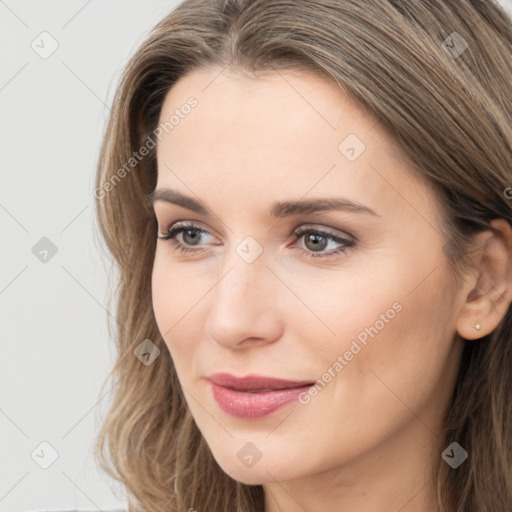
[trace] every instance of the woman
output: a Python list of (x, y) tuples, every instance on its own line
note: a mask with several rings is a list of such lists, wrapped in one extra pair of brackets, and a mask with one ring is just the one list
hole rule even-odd
[(277, 0), (188, 0), (161, 21), (131, 59), (119, 84), (99, 161), (95, 193), (100, 230), (117, 268), (117, 361), (112, 373), (114, 399), (98, 438), (97, 459), (128, 491), (130, 511), (315, 511), (326, 510), (452, 512), (512, 510), (511, 312), (512, 278), (512, 23), (496, 2), (471, 0)]

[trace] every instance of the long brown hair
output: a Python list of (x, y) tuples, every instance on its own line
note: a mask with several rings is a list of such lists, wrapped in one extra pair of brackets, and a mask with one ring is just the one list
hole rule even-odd
[[(412, 163), (439, 188), (438, 204), (443, 213), (444, 252), (458, 277), (469, 267), (468, 248), (474, 234), (487, 228), (491, 218), (503, 218), (512, 224), (511, 201), (505, 190), (512, 185), (512, 22), (496, 0), (185, 0), (156, 26), (127, 64), (117, 89), (98, 164), (95, 191), (98, 225), (116, 271), (112, 292), (117, 307), (115, 333), (117, 359), (109, 377), (112, 402), (97, 438), (96, 456), (101, 467), (128, 490), (129, 512), (208, 511), (264, 511), (263, 486), (248, 486), (231, 479), (219, 468), (188, 410), (170, 356), (156, 324), (152, 308), (151, 281), (157, 230), (155, 215), (145, 199), (155, 188), (157, 175), (155, 141), (157, 125), (164, 97), (173, 84), (190, 70), (218, 66), (253, 72), (276, 69), (310, 69), (330, 78), (374, 117), (405, 153)], [(445, 447), (455, 440), (469, 452), (469, 458), (455, 470), (439, 459), (432, 473), (437, 483), (439, 512), (500, 512), (512, 509), (512, 314), (510, 309), (494, 332), (479, 340), (465, 342), (460, 370), (442, 434)], [(161, 351), (152, 364), (144, 364), (133, 352), (147, 339)], [(143, 146), (150, 148), (148, 154), (139, 158)]]

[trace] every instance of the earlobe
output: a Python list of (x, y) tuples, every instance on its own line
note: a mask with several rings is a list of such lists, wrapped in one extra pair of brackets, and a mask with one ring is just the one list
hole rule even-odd
[(512, 288), (512, 229), (508, 222), (500, 218), (489, 222), (492, 229), (479, 234), (476, 243), (475, 271), (463, 289), (464, 300), (458, 316), (456, 328), (458, 333), (463, 339), (470, 340), (482, 338), (496, 329), (508, 311)]

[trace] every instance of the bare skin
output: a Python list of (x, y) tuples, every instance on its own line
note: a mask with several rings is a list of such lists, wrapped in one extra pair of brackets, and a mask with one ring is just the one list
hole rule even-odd
[[(160, 116), (163, 123), (193, 95), (199, 102), (158, 143), (158, 190), (170, 188), (202, 202), (214, 213), (209, 216), (159, 199), (154, 203), (160, 237), (182, 220), (206, 231), (176, 233), (174, 240), (195, 252), (181, 253), (170, 240), (158, 239), (152, 281), (154, 315), (173, 359), (191, 413), (223, 471), (242, 483), (264, 485), (267, 512), (318, 512), (326, 510), (369, 512), (431, 512), (436, 509), (435, 482), (429, 468), (446, 447), (440, 443), (439, 430), (452, 393), (465, 339), (477, 339), (492, 331), (506, 312), (511, 280), (511, 233), (505, 221), (494, 221), (495, 230), (478, 235), (475, 246), (488, 248), (475, 253), (475, 269), (457, 289), (450, 267), (444, 256), (434, 193), (430, 184), (415, 171), (374, 120), (355, 105), (336, 85), (310, 72), (273, 71), (256, 78), (217, 69), (186, 74), (168, 93)], [(320, 391), (263, 418), (251, 419), (234, 417), (221, 410), (214, 399), (206, 375), (223, 371), (239, 377), (254, 374), (293, 380), (323, 381)], [(375, 211), (333, 210), (276, 218), (269, 215), (274, 202), (336, 198), (354, 201)], [(247, 444), (262, 457), (250, 467), (236, 455)], [(293, 236), (299, 227), (310, 227), (323, 233)], [(331, 234), (354, 243), (351, 247), (327, 237)]]

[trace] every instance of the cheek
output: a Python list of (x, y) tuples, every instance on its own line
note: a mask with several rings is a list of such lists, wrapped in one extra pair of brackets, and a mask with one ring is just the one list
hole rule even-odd
[(152, 302), (153, 309), (156, 321), (161, 334), (165, 337), (165, 333), (172, 327), (171, 318), (173, 311), (177, 304), (176, 297), (176, 292), (177, 286), (169, 286), (169, 276), (163, 263), (163, 259), (159, 254), (161, 251), (157, 248), (152, 274), (152, 282), (151, 286)]
[[(368, 294), (354, 286), (351, 293), (344, 293), (339, 287), (330, 293), (328, 288), (324, 288), (324, 296), (312, 301), (325, 326), (318, 321), (307, 328), (305, 321), (297, 316), (297, 333), (298, 339), (308, 343), (311, 355), (317, 362), (317, 371), (342, 371), (349, 366), (358, 373), (365, 371), (374, 363), (386, 363), (396, 352), (404, 341), (404, 330), (408, 324), (404, 317), (409, 314), (403, 300), (396, 300), (400, 296), (389, 290), (378, 292), (374, 288), (372, 294)], [(361, 375), (354, 375), (353, 379), (360, 379)], [(336, 368), (330, 369), (337, 362)], [(322, 337), (317, 336), (322, 331)]]
[(192, 267), (187, 268), (185, 264), (174, 261), (167, 253), (165, 247), (157, 247), (152, 274), (152, 303), (155, 316), (158, 326), (162, 335), (171, 331), (177, 330), (189, 314), (194, 314), (193, 308), (207, 293), (209, 286), (204, 278), (198, 278), (196, 273), (192, 271)]
[(208, 302), (204, 298), (215, 282), (214, 276), (211, 281), (199, 277), (191, 265), (188, 270), (185, 265), (174, 261), (166, 254), (165, 249), (158, 248), (153, 266), (152, 279), (152, 303), (155, 319), (159, 330), (169, 350), (179, 375), (181, 366), (191, 360), (195, 352), (195, 348), (202, 338), (201, 329), (205, 320), (201, 317)]
[[(350, 384), (354, 386), (354, 396), (360, 395), (360, 403), (366, 403), (377, 411), (381, 404), (389, 403), (391, 408), (394, 401), (399, 408), (401, 403), (408, 404), (414, 411), (427, 401), (439, 383), (451, 378), (445, 374), (453, 346), (453, 334), (450, 319), (450, 295), (447, 291), (442, 278), (439, 274), (425, 281), (413, 291), (408, 287), (392, 288), (379, 293), (376, 289), (373, 296), (354, 316), (357, 323), (348, 329), (342, 343), (352, 361), (348, 363), (346, 375)], [(359, 350), (352, 344), (357, 345), (362, 349), (353, 357), (350, 352)]]
[[(428, 425), (436, 423), (436, 409), (451, 392), (454, 374), (452, 334), (450, 330), (450, 297), (442, 275), (438, 274), (431, 280), (426, 280), (412, 292), (405, 279), (388, 288), (373, 285), (373, 294), (355, 292), (350, 298), (340, 293), (340, 301), (331, 300), (323, 313), (331, 316), (330, 326), (337, 336), (325, 337), (322, 342), (314, 341), (313, 329), (302, 333), (302, 340), (309, 340), (309, 360), (315, 361), (319, 382), (317, 393), (304, 398), (305, 407), (297, 411), (311, 419), (311, 429), (321, 429), (326, 438), (318, 440), (319, 452), (339, 454), (338, 450), (353, 450), (354, 456), (366, 444), (378, 443), (405, 422), (410, 420), (415, 410)], [(333, 441), (338, 438), (355, 440), (351, 446)]]
[(313, 323), (306, 320), (307, 316), (296, 315), (295, 338), (308, 343), (311, 357), (317, 362), (318, 372), (351, 373), (350, 382), (367, 382), (369, 386), (375, 386), (375, 376), (370, 370), (399, 388), (413, 389), (414, 380), (423, 378), (434, 380), (439, 378), (451, 350), (454, 331), (450, 315), (452, 296), (447, 289), (449, 277), (445, 268), (441, 266), (426, 279), (428, 264), (419, 269), (410, 266), (394, 266), (379, 274), (346, 274), (336, 281), (328, 281), (322, 286), (309, 287), (309, 293), (296, 286), (297, 295), (307, 297), (307, 302), (318, 317)]
[(382, 336), (402, 313), (401, 300), (403, 296), (399, 289), (406, 287), (398, 280), (393, 278), (394, 268), (376, 271), (366, 270), (376, 266), (365, 263), (361, 265), (365, 270), (348, 265), (335, 271), (325, 272), (319, 278), (312, 276), (307, 278), (298, 276), (287, 276), (289, 283), (293, 279), (293, 294), (287, 294), (289, 304), (287, 324), (290, 329), (295, 331), (294, 338), (299, 342), (308, 344), (315, 352), (315, 359), (324, 364), (348, 350), (355, 339), (362, 348), (372, 340)]

